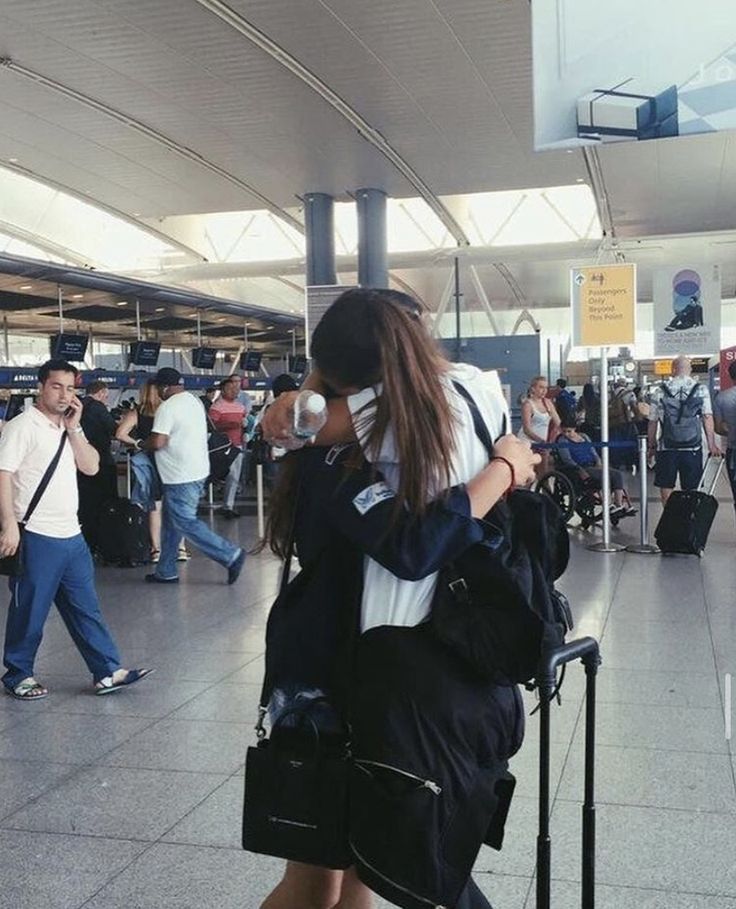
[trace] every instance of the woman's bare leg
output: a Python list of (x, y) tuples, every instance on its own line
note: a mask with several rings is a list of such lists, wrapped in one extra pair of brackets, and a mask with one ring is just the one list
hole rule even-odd
[(359, 879), (354, 868), (350, 868), (343, 873), (343, 879), (339, 902), (336, 904), (335, 909), (373, 909), (373, 893)]
[(160, 551), (161, 545), (161, 501), (155, 503), (155, 508), (149, 514), (149, 531), (152, 549)]
[[(343, 872), (331, 870), (294, 862), (287, 862), (284, 877), (262, 904), (261, 909), (334, 909), (340, 900)], [(355, 909), (364, 909), (360, 904), (355, 904)]]

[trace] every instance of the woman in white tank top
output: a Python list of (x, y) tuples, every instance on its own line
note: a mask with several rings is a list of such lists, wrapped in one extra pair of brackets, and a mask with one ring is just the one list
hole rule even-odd
[[(518, 433), (520, 439), (533, 445), (543, 445), (554, 440), (560, 428), (561, 421), (553, 402), (547, 398), (548, 384), (546, 378), (542, 376), (537, 376), (532, 380), (527, 397), (521, 408), (522, 426)], [(549, 454), (548, 450), (543, 450), (540, 472), (546, 471), (549, 467)]]

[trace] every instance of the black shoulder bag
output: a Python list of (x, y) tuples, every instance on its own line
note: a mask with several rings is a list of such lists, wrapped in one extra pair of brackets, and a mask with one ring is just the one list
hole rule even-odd
[(14, 554), (0, 558), (0, 575), (12, 577), (20, 577), (23, 573), (23, 538), (25, 527), (31, 517), (48, 486), (59, 463), (67, 437), (67, 432), (63, 431), (57, 451), (48, 466), (33, 496), (19, 525), (20, 542)]
[[(325, 697), (305, 698), (303, 702), (287, 708), (275, 721), (268, 737), (263, 725), (273, 687), (267, 672), (262, 691), (256, 728), (258, 743), (246, 749), (245, 792), (241, 846), (248, 851), (332, 869), (345, 869), (354, 863), (348, 846), (348, 780), (350, 764), (349, 729), (345, 728), (344, 735), (324, 734), (319, 725), (319, 708), (330, 702)], [(277, 603), (286, 597), (294, 548), (294, 523), (292, 525)]]

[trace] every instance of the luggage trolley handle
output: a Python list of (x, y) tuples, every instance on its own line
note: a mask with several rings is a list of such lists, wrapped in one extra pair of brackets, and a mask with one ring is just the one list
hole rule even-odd
[(584, 637), (572, 641), (546, 654), (540, 662), (536, 679), (540, 695), (539, 829), (537, 841), (537, 909), (550, 909), (551, 893), (551, 841), (549, 831), (550, 772), (550, 707), (557, 668), (578, 659), (582, 660), (586, 673), (585, 782), (585, 792), (582, 816), (582, 909), (594, 909), (595, 830), (594, 778), (595, 718), (595, 686), (598, 667), (601, 661), (598, 642), (593, 637)]
[[(715, 457), (710, 454), (706, 460), (702, 475), (698, 487), (698, 491), (705, 492), (709, 495), (713, 495), (719, 481), (726, 462), (726, 457)], [(716, 462), (716, 466), (712, 480), (709, 484), (707, 478), (712, 466), (713, 462)]]

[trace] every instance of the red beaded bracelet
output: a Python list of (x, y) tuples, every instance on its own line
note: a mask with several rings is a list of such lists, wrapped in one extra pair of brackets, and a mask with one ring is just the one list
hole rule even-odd
[(511, 474), (511, 481), (504, 494), (506, 494), (516, 486), (515, 470), (511, 462), (505, 457), (496, 455), (491, 458), (489, 462), (499, 461), (503, 463), (508, 467)]

